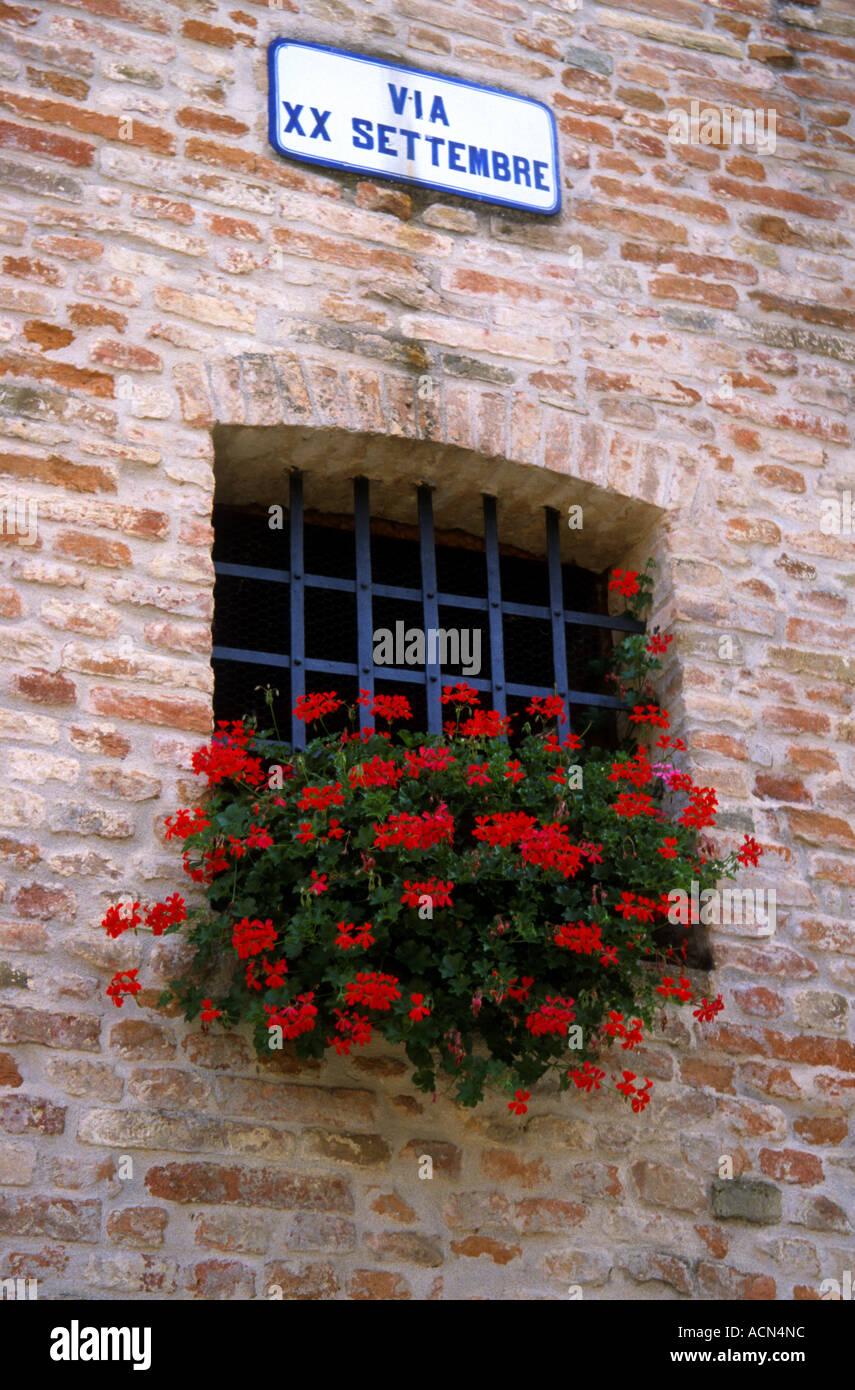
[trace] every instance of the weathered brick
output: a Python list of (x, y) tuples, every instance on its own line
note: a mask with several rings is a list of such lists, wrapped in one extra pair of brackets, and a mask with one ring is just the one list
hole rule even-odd
[(45, 1195), (20, 1197), (0, 1195), (0, 1230), (4, 1235), (43, 1236), (61, 1241), (95, 1243), (100, 1239), (101, 1201), (90, 1199), (77, 1201), (57, 1196)]
[(274, 1208), (349, 1213), (353, 1211), (353, 1199), (348, 1185), (343, 1179), (337, 1178), (290, 1175), (271, 1169), (243, 1169), (236, 1167), (227, 1168), (214, 1163), (175, 1163), (149, 1169), (145, 1185), (152, 1196), (181, 1203), (206, 1203), (268, 1206)]

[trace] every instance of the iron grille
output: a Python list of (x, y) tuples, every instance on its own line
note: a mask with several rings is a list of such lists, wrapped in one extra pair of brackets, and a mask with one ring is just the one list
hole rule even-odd
[[(368, 479), (355, 478), (352, 517), (305, 518), (302, 472), (291, 472), (289, 505), (283, 530), (271, 529), (267, 510), (215, 506), (215, 606), (213, 648), (215, 718), (232, 719), (254, 713), (265, 723), (264, 687), (270, 685), (278, 692), (273, 706), (281, 736), (303, 747), (307, 727), (290, 716), (299, 695), (332, 686), (352, 705), (360, 690), (406, 693), (414, 712), (413, 727), (442, 732), (441, 686), (461, 680), (489, 696), (489, 704), (502, 713), (520, 713), (534, 695), (560, 694), (569, 712), (558, 733), (563, 740), (580, 709), (604, 713), (625, 707), (602, 687), (602, 674), (612, 631), (641, 632), (645, 625), (630, 618), (607, 616), (605, 584), (599, 576), (560, 561), (558, 511), (545, 508), (546, 561), (530, 558), (499, 544), (495, 497), (483, 494), (484, 541), (469, 538), (465, 546), (435, 540), (431, 487), (417, 487), (418, 530), (411, 538), (371, 523)], [(374, 664), (374, 631), (404, 622), (406, 629), (476, 628), (481, 633), (481, 670), (467, 675), (462, 666), (390, 666)], [(360, 705), (361, 728), (372, 722), (367, 707)]]

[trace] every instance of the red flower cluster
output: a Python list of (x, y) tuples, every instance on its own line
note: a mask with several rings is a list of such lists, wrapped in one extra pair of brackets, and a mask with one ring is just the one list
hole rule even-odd
[(624, 890), (621, 895), (621, 901), (615, 904), (615, 911), (628, 921), (632, 917), (644, 922), (651, 922), (659, 909), (659, 904), (653, 899)]
[(513, 1113), (517, 1115), (522, 1115), (527, 1113), (528, 1107), (526, 1103), (530, 1098), (530, 1092), (517, 1089), (515, 1092), (515, 1100), (508, 1102), (508, 1109)]
[(454, 833), (454, 820), (444, 805), (432, 814), (425, 811), (420, 817), (406, 812), (391, 815), (381, 824), (374, 823), (375, 838), (374, 846), (382, 849), (402, 845), (407, 849), (428, 848), (442, 841), (452, 841)]
[(349, 772), (349, 779), (351, 787), (359, 786), (368, 787), (387, 786), (396, 787), (403, 777), (403, 773), (394, 760), (384, 760), (378, 754), (358, 767), (351, 768)]
[(468, 764), (467, 771), (467, 785), (480, 785), (478, 786), (490, 785), (492, 780), (489, 774), (489, 764), (473, 764)]
[(701, 1022), (709, 1022), (713, 1020), (717, 1014), (723, 1010), (724, 1006), (723, 1000), (720, 993), (714, 1001), (708, 1001), (705, 997), (698, 1008), (693, 1011), (693, 1016)]
[(680, 976), (678, 985), (674, 984), (673, 977), (663, 976), (661, 984), (657, 987), (656, 992), (663, 995), (666, 999), (672, 996), (678, 998), (683, 1002), (687, 1002), (692, 999), (693, 993), (690, 981), (686, 977)]
[(134, 996), (141, 991), (142, 987), (137, 979), (138, 968), (116, 972), (106, 990), (106, 994), (111, 998), (117, 1007), (121, 1007), (124, 995)]
[(212, 1000), (210, 998), (202, 1000), (202, 1008), (200, 1018), (203, 1028), (210, 1022), (217, 1018), (221, 1017), (221, 1011), (214, 1009)]
[(566, 948), (574, 953), (589, 955), (602, 951), (604, 947), (601, 937), (601, 928), (598, 924), (589, 925), (582, 922), (575, 924), (562, 924), (553, 939), (556, 945)]
[(371, 935), (372, 923), (365, 922), (362, 927), (356, 928), (352, 922), (348, 923), (339, 922), (337, 927), (338, 933), (335, 944), (342, 949), (346, 950), (356, 947), (367, 949), (375, 943), (375, 938)]
[(565, 702), (558, 696), (534, 696), (526, 708), (526, 712), (545, 721), (555, 719), (562, 720), (565, 716)]
[(246, 959), (272, 948), (278, 938), (270, 918), (263, 922), (258, 919), (245, 918), (234, 925), (232, 943), (240, 959)]
[(480, 705), (480, 695), (476, 690), (463, 681), (453, 686), (444, 686), (440, 699), (441, 704), (457, 703), (466, 704), (476, 707)]
[(581, 1069), (569, 1069), (567, 1075), (571, 1077), (578, 1089), (585, 1090), (589, 1095), (592, 1089), (599, 1091), (601, 1082), (605, 1075), (605, 1071), (595, 1067), (591, 1062), (586, 1061)]
[(565, 826), (555, 823), (531, 828), (519, 839), (523, 861), (548, 869), (557, 869), (566, 878), (575, 876), (584, 858), (582, 851), (570, 842)]
[(312, 722), (338, 710), (343, 702), (336, 696), (335, 692), (314, 692), (297, 697), (297, 703), (292, 712), (299, 719), (304, 722)]
[(219, 732), (214, 735), (210, 744), (192, 754), (192, 769), (197, 775), (204, 774), (210, 787), (226, 780), (232, 780), (254, 786), (261, 786), (266, 780), (260, 759), (249, 754), (246, 748), (250, 735), (241, 721), (220, 721), (218, 725)]
[(324, 811), (331, 806), (340, 806), (344, 804), (346, 799), (342, 791), (341, 781), (334, 784), (321, 787), (307, 786), (303, 791), (300, 798), (296, 804), (299, 811), (311, 810)]
[(644, 793), (631, 793), (621, 792), (612, 808), (617, 816), (631, 819), (640, 816), (662, 819), (662, 813), (655, 805), (651, 796)]
[[(177, 892), (162, 902), (157, 902), (144, 909), (141, 915), (139, 901), (127, 904), (121, 903), (109, 907), (101, 923), (109, 936), (115, 939), (128, 930), (135, 929), (143, 923), (155, 936), (160, 936), (167, 928), (187, 920), (185, 901)], [(129, 910), (129, 916), (122, 916), (126, 906)]]
[(336, 1037), (332, 1038), (327, 1037), (327, 1044), (334, 1046), (338, 1055), (349, 1055), (353, 1044), (362, 1047), (371, 1041), (372, 1033), (372, 1025), (367, 1016), (355, 1014), (349, 1017), (342, 1010), (334, 1009), (337, 1020), (335, 1025)]
[(627, 780), (633, 786), (637, 788), (645, 786), (652, 780), (653, 775), (651, 766), (645, 749), (638, 748), (632, 759), (612, 763), (611, 770), (608, 780), (614, 782), (621, 780)]
[(547, 996), (544, 1005), (527, 1017), (526, 1026), (534, 1036), (553, 1034), (561, 1036), (567, 1035), (569, 1025), (575, 1018), (575, 1013), (571, 1007), (574, 1002), (572, 998), (565, 999)]
[(214, 849), (205, 851), (202, 857), (202, 867), (193, 869), (190, 864), (190, 852), (185, 850), (183, 856), (183, 864), (184, 870), (193, 881), (199, 883), (210, 883), (217, 874), (227, 871), (231, 866), (225, 851), (221, 845)]
[(318, 1010), (313, 1004), (314, 991), (298, 995), (294, 1005), (263, 1006), (268, 1016), (267, 1029), (277, 1026), (281, 1027), (283, 1035), (287, 1040), (294, 1040), (303, 1033), (313, 1031)]
[(646, 648), (647, 653), (654, 655), (663, 655), (667, 653), (668, 647), (674, 639), (673, 634), (665, 635), (660, 635), (654, 632), (651, 636)]
[(432, 747), (423, 745), (416, 751), (406, 749), (405, 756), (410, 777), (418, 779), (421, 771), (444, 771), (456, 761), (449, 749), (442, 747)]
[(362, 1004), (377, 1011), (389, 1010), (393, 1001), (401, 997), (401, 992), (397, 988), (399, 981), (395, 976), (373, 972), (362, 972), (357, 974), (356, 981), (346, 982), (346, 1005)]
[(475, 839), (484, 841), (492, 846), (510, 846), (516, 844), (524, 833), (537, 825), (536, 818), (521, 812), (499, 812), (476, 817), (476, 827), (472, 832)]
[(655, 705), (649, 704), (645, 706), (639, 705), (634, 706), (633, 711), (629, 716), (630, 723), (646, 723), (666, 729), (670, 728), (670, 719), (667, 711)]
[(396, 694), (391, 695), (377, 694), (371, 699), (370, 692), (360, 691), (360, 698), (357, 703), (365, 705), (371, 704), (370, 712), (374, 716), (390, 722), (395, 719), (408, 720), (413, 719), (412, 710), (409, 702), (405, 696)]
[(624, 596), (631, 597), (637, 593), (639, 588), (637, 572), (624, 571), (616, 567), (609, 583), (609, 589), (615, 591)]
[(454, 887), (453, 881), (443, 881), (436, 878), (432, 878), (424, 883), (404, 880), (404, 893), (401, 898), (401, 902), (408, 907), (415, 908), (420, 906), (420, 898), (427, 896), (431, 899), (431, 904), (433, 908), (452, 906), (451, 892)]
[(504, 736), (511, 732), (512, 716), (503, 716), (496, 710), (484, 711), (479, 709), (467, 720), (461, 725), (460, 732), (464, 736), (496, 738)]
[(174, 838), (186, 839), (210, 826), (210, 822), (207, 818), (202, 808), (195, 808), (193, 812), (187, 809), (180, 809), (174, 817), (166, 817), (164, 823), (166, 828), (164, 837), (167, 842)]
[(690, 793), (690, 804), (683, 810), (678, 818), (679, 823), (699, 830), (715, 824), (717, 805), (717, 795), (714, 789), (710, 788), (694, 787)]
[(642, 1021), (638, 1019), (631, 1020), (628, 1027), (622, 1013), (613, 1010), (609, 1013), (607, 1021), (601, 1025), (600, 1030), (605, 1037), (622, 1039), (622, 1050), (631, 1050), (643, 1041)]
[(622, 1081), (616, 1083), (617, 1091), (632, 1099), (632, 1110), (637, 1113), (644, 1110), (650, 1099), (649, 1089), (652, 1085), (651, 1079), (645, 1078), (645, 1086), (637, 1089), (633, 1083), (637, 1079), (634, 1073), (624, 1070), (622, 1074)]
[(744, 838), (744, 843), (737, 852), (737, 858), (742, 865), (746, 866), (750, 865), (755, 866), (759, 863), (759, 858), (764, 852), (763, 847), (750, 835), (746, 834)]

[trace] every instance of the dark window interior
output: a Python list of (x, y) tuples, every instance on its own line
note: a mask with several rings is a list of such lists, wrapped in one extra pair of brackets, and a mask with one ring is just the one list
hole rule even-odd
[[(268, 722), (263, 687), (269, 685), (279, 692), (274, 705), (280, 732), (289, 737), (292, 704), (289, 667), (276, 661), (290, 653), (290, 585), (266, 576), (223, 573), (223, 564), (284, 572), (289, 570), (289, 513), (285, 511), (282, 529), (271, 529), (267, 509), (218, 505), (214, 509), (215, 612), (213, 629), (216, 719), (234, 719), (254, 713), (262, 724)], [(423, 628), (421, 564), (418, 529), (373, 519), (371, 530), (371, 585), (414, 591), (411, 595), (372, 595), (372, 628)], [(487, 611), (442, 603), (442, 595), (487, 599), (486, 546), (481, 538), (435, 533), (440, 627), (479, 629), (481, 636), (481, 680), (493, 680)], [(306, 584), (304, 603), (305, 659), (357, 664), (356, 593)], [(505, 683), (554, 689), (553, 634), (548, 612), (544, 617), (504, 612), (502, 620)], [(303, 531), (305, 574), (355, 581), (353, 517), (305, 514)], [(568, 689), (609, 699), (602, 668), (612, 641), (608, 627), (565, 624)], [(549, 608), (549, 587), (547, 561), (499, 544), (501, 602)], [(566, 563), (561, 570), (565, 610), (595, 615), (607, 615), (607, 578)], [(376, 691), (405, 693), (414, 711), (413, 727), (427, 727), (424, 683), (396, 681), (374, 668)], [(359, 685), (356, 675), (306, 670), (306, 690), (334, 689), (348, 701), (357, 697)], [(608, 745), (614, 741), (614, 710), (603, 706), (586, 712), (585, 724), (595, 718), (599, 741)], [(508, 692), (505, 703), (519, 725), (531, 696)], [(467, 679), (460, 664), (442, 669), (442, 684)], [(571, 726), (579, 730), (582, 706), (576, 708)], [(484, 707), (492, 706), (489, 689), (481, 694)]]

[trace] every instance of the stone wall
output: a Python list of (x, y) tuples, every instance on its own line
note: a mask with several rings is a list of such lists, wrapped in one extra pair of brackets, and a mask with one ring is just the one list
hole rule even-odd
[[(545, 0), (310, 0), (228, 7), (213, 0), (18, 0), (0, 5), (0, 481), (6, 501), (0, 581), (3, 764), (0, 806), (0, 1273), (37, 1276), (43, 1296), (258, 1297), (371, 1298), (587, 1298), (818, 1298), (820, 1280), (851, 1266), (852, 1154), (846, 1140), (855, 1084), (849, 1001), (855, 988), (851, 468), (848, 463), (853, 361), (854, 20), (849, 1)], [(377, 483), (419, 444), (437, 480), (499, 478), (500, 513), (512, 527), (517, 493), (587, 504), (573, 553), (597, 567), (659, 559), (655, 618), (677, 634), (662, 686), (700, 779), (720, 789), (722, 849), (754, 833), (768, 852), (746, 882), (777, 890), (776, 935), (734, 926), (710, 934), (727, 1013), (701, 1036), (684, 1013), (642, 1055), (657, 1101), (642, 1117), (604, 1099), (537, 1091), (526, 1119), (512, 1122), (500, 1097), (470, 1115), (411, 1091), (403, 1059), (388, 1048), (307, 1068), (289, 1059), (257, 1065), (244, 1039), (204, 1034), (154, 1010), (172, 945), (107, 940), (98, 925), (108, 902), (180, 888), (161, 818), (193, 796), (188, 757), (211, 727), (212, 508), (215, 426), (281, 429), (323, 457), (330, 437), (352, 436), (355, 461), (372, 439)], [(503, 86), (545, 101), (556, 114), (565, 181), (563, 213), (547, 219), (284, 161), (266, 143), (266, 44), (285, 34)], [(672, 142), (670, 110), (691, 103), (776, 111), (776, 150)], [(119, 1014), (103, 996), (110, 974), (140, 964), (147, 991)], [(716, 1182), (723, 1154), (736, 1177)]]

